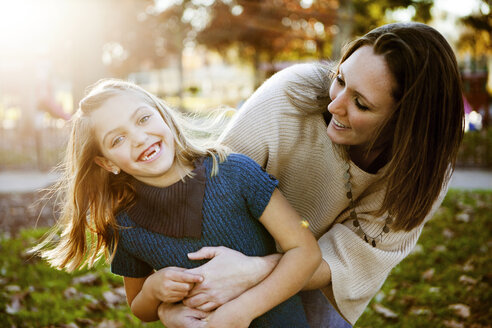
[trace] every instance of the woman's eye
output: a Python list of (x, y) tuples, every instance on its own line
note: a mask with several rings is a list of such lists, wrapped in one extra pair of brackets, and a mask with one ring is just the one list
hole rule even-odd
[(123, 136), (120, 136), (116, 137), (113, 141), (111, 145), (113, 147), (117, 145), (123, 140)]
[(343, 86), (345, 83), (340, 74), (336, 76), (337, 83)]
[(365, 111), (370, 109), (368, 107), (363, 105), (359, 102), (358, 98), (355, 98), (354, 100), (356, 105), (360, 110)]
[(139, 119), (139, 123), (141, 124), (144, 123), (149, 120), (149, 119), (151, 115), (146, 115), (144, 116)]

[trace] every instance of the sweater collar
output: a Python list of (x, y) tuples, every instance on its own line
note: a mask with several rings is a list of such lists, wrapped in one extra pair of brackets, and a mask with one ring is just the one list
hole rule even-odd
[(194, 162), (195, 168), (192, 172), (192, 177), (187, 176), (183, 179), (167, 187), (158, 187), (150, 186), (135, 179), (132, 182), (136, 192), (136, 201), (127, 211), (129, 217), (140, 226), (148, 230), (172, 237), (179, 238), (185, 237), (200, 238), (202, 229), (202, 212), (203, 200), (205, 189), (205, 173), (204, 158), (200, 158)]

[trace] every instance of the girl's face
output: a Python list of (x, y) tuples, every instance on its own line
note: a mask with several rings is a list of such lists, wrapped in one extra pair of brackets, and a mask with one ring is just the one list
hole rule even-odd
[(396, 84), (383, 56), (375, 54), (371, 46), (363, 46), (357, 50), (340, 65), (339, 73), (330, 88), (330, 94), (331, 102), (328, 106), (328, 111), (333, 115), (327, 129), (327, 134), (334, 143), (344, 145), (358, 146), (362, 150), (369, 145), (376, 131), (393, 112), (395, 107), (395, 102), (392, 93)]
[(173, 183), (179, 179), (176, 171), (174, 138), (172, 132), (157, 110), (149, 105), (134, 93), (127, 93), (113, 96), (103, 103), (104, 104), (90, 114), (97, 140), (103, 156), (96, 158), (96, 163), (111, 172), (115, 170), (121, 170), (141, 181), (150, 185), (163, 186)]

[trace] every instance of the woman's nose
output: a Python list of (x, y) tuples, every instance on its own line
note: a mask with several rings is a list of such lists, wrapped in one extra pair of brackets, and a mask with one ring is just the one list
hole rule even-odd
[(331, 95), (331, 99), (332, 99), (327, 108), (330, 113), (342, 116), (346, 114), (346, 108), (347, 104), (345, 90), (341, 90)]

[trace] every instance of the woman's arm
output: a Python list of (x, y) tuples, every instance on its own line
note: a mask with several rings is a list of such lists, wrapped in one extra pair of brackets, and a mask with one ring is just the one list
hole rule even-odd
[(173, 267), (167, 267), (156, 272), (145, 278), (138, 278), (124, 277), (124, 282), (127, 300), (133, 314), (143, 321), (147, 322), (159, 320), (158, 312), (158, 308), (161, 302), (172, 303), (181, 301), (189, 292), (194, 284), (203, 280), (202, 276), (186, 272), (185, 269)]
[(259, 221), (264, 225), (285, 252), (272, 273), (256, 286), (248, 290), (235, 299), (225, 304), (212, 313), (208, 319), (210, 325), (214, 327), (228, 327), (232, 326), (247, 327), (253, 319), (263, 314), (295, 294), (305, 285), (319, 265), (321, 258), (321, 253), (316, 241), (310, 230), (304, 227), (299, 216), (276, 188)]

